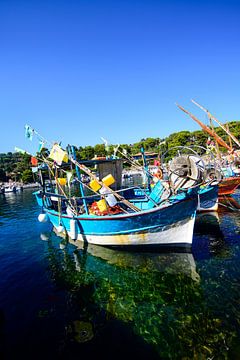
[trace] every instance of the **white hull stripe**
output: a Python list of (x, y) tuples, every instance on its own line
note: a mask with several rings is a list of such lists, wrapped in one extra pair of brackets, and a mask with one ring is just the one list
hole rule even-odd
[[(86, 241), (91, 244), (100, 245), (110, 246), (135, 245), (163, 245), (192, 244), (193, 231), (195, 216), (187, 220), (181, 221), (169, 227), (161, 228), (159, 232), (144, 232), (140, 231), (135, 233), (128, 234), (114, 235), (87, 235), (77, 234), (77, 240)], [(68, 234), (71, 238), (71, 234), (69, 230)]]

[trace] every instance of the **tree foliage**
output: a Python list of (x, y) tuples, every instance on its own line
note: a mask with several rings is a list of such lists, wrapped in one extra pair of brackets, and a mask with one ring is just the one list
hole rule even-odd
[(23, 171), (22, 176), (21, 178), (23, 183), (29, 183), (33, 182), (33, 174), (31, 170), (29, 169), (27, 169)]
[(30, 162), (31, 156), (25, 153), (26, 154), (14, 153), (8, 152), (7, 154), (1, 153), (0, 156), (0, 177), (1, 181), (7, 181), (8, 179), (17, 180), (17, 181), (22, 180), (22, 177), (25, 170), (27, 170), (31, 171), (31, 164)]

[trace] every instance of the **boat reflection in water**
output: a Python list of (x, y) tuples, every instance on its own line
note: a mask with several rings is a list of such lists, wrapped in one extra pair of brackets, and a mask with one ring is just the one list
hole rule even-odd
[[(222, 331), (221, 322), (214, 313), (210, 312), (206, 307), (204, 293), (194, 259), (193, 254), (185, 251), (175, 252), (173, 248), (171, 252), (157, 253), (136, 253), (119, 251), (94, 245), (83, 248), (81, 242), (77, 248), (63, 239), (59, 244), (59, 238), (51, 232), (48, 242), (48, 259), (52, 278), (57, 288), (66, 293), (67, 302), (64, 306), (65, 334), (61, 342), (61, 356), (71, 358), (80, 353), (89, 356), (97, 356), (101, 358), (131, 357), (140, 359), (183, 358), (194, 358), (194, 356), (206, 356), (210, 353), (214, 356), (222, 340), (218, 335)], [(205, 339), (211, 344), (206, 350)], [(46, 241), (46, 235), (42, 237)]]
[(231, 210), (232, 211), (240, 210), (240, 208), (239, 197), (229, 196), (224, 196), (219, 199), (220, 210), (222, 212)]
[[(96, 246), (88, 243), (87, 248), (87, 252), (92, 255), (106, 261), (109, 264), (122, 268), (131, 268), (146, 271), (151, 271), (166, 272), (170, 274), (183, 274), (190, 277), (194, 280), (199, 280), (199, 276), (196, 271), (196, 265), (193, 256), (189, 247), (183, 248), (173, 248), (172, 250), (168, 247), (159, 252), (127, 252), (104, 247)], [(74, 243), (80, 250), (84, 247), (82, 242), (77, 241)]]

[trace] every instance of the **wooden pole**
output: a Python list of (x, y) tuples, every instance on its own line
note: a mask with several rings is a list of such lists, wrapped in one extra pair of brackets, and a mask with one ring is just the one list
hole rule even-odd
[[(219, 160), (221, 160), (221, 156), (218, 143), (216, 141), (216, 146), (217, 156)], [(212, 131), (214, 131), (214, 128), (213, 123), (211, 118), (209, 118), (209, 120), (211, 127)]]
[[(84, 197), (85, 193), (84, 195), (84, 190), (83, 185), (81, 179), (81, 174), (79, 170), (79, 167), (76, 166), (76, 170), (77, 176), (80, 181), (79, 182), (79, 186), (81, 195), (83, 198), (83, 203), (86, 214), (89, 214), (89, 212), (86, 200)], [(72, 156), (75, 161), (76, 159), (76, 155), (75, 151), (74, 146), (69, 146), (69, 152), (71, 156)]]
[(220, 123), (220, 121), (215, 118), (209, 111), (192, 99), (191, 101), (197, 106), (207, 113), (209, 117), (216, 121), (220, 127), (224, 130), (233, 141), (240, 147), (240, 143), (236, 137), (230, 132), (228, 126), (224, 126), (224, 125)]
[(224, 147), (230, 151), (231, 153), (231, 148), (222, 138), (217, 135), (215, 131), (212, 131), (209, 127), (204, 124), (192, 114), (181, 106), (177, 104), (178, 107), (184, 112), (190, 116), (193, 120), (199, 124), (201, 128), (215, 139), (218, 143), (220, 145)]
[[(232, 139), (229, 135), (229, 143), (232, 150), (233, 150)], [(229, 127), (227, 123), (226, 127), (229, 132)]]

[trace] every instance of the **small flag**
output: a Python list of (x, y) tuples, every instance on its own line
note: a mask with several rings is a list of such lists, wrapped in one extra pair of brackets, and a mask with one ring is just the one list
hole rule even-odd
[(33, 135), (33, 130), (29, 125), (25, 125), (25, 137), (32, 141)]
[(26, 151), (17, 147), (16, 146), (14, 150), (19, 153), (23, 154), (28, 153)]
[(68, 157), (67, 152), (62, 149), (61, 148), (58, 144), (54, 144), (49, 155), (49, 158), (53, 159), (58, 165), (61, 165), (63, 161), (64, 162), (68, 163)]
[(42, 141), (39, 142), (38, 152), (40, 153), (44, 145), (44, 142)]
[(33, 166), (37, 166), (38, 162), (38, 161), (35, 157), (31, 157), (31, 163)]
[(68, 186), (70, 189), (71, 182), (70, 182), (73, 175), (74, 174), (70, 171), (66, 171), (67, 180)]

